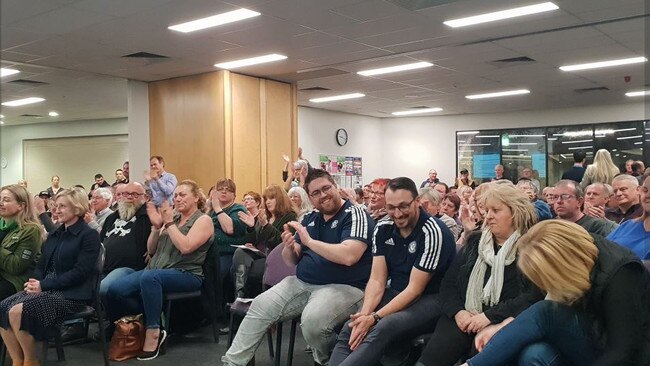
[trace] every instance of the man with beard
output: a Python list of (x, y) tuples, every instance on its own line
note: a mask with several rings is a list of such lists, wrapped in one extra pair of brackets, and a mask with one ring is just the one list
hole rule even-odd
[[(363, 306), (358, 313), (353, 314), (341, 331), (330, 360), (329, 366), (373, 366), (377, 364), (389, 345), (396, 341), (408, 339), (434, 330), (436, 317), (441, 314), (437, 310), (437, 296), (443, 276), (454, 258), (456, 251), (455, 240), (443, 222), (428, 215), (421, 206), (415, 183), (409, 178), (401, 177), (390, 180), (386, 193), (387, 218), (377, 223), (374, 231), (372, 245), (373, 261), (371, 275), (365, 290)], [(390, 277), (390, 287), (386, 286)]]
[(370, 215), (375, 221), (379, 221), (387, 215), (385, 208), (386, 201), (385, 200), (385, 193), (386, 189), (389, 179), (383, 178), (378, 178), (370, 183), (370, 201), (368, 207), (368, 211)]
[(106, 218), (100, 236), (106, 250), (103, 277), (100, 287), (100, 295), (104, 296), (110, 284), (118, 278), (131, 272), (127, 269), (141, 270), (145, 267), (147, 250), (147, 240), (151, 231), (151, 222), (146, 211), (144, 186), (137, 182), (130, 182), (117, 188), (116, 196), (119, 196), (118, 209)]
[[(315, 169), (306, 176), (305, 188), (316, 210), (305, 216), (302, 223), (292, 222), (284, 225), (282, 256), (287, 264), (296, 265), (296, 276), (290, 276), (255, 298), (239, 328), (231, 346), (222, 358), (223, 366), (245, 366), (253, 357), (268, 328), (276, 322), (301, 316), (302, 334), (307, 344), (311, 346), (315, 362), (326, 366), (340, 328), (352, 313), (356, 312), (363, 298), (363, 289), (368, 279), (372, 260), (370, 250), (374, 222), (363, 209), (342, 198), (332, 176), (324, 170)], [(296, 230), (295, 235), (289, 230)]]

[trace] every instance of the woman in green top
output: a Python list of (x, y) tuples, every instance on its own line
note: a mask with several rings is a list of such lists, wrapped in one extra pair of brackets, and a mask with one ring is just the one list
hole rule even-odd
[(30, 275), (36, 266), (39, 257), (42, 240), (42, 233), (33, 209), (31, 196), (24, 187), (17, 185), (9, 185), (0, 188), (0, 300), (1, 300), (22, 290)]
[(263, 194), (264, 204), (264, 210), (260, 211), (256, 218), (249, 213), (239, 212), (239, 219), (248, 227), (247, 231), (250, 236), (250, 243), (245, 244), (247, 248), (237, 249), (233, 256), (233, 270), (234, 284), (237, 297), (244, 297), (246, 284), (248, 277), (261, 278), (264, 270), (265, 255), (282, 242), (281, 236), (284, 224), (296, 220), (296, 215), (286, 191), (277, 185), (273, 184), (266, 188)]

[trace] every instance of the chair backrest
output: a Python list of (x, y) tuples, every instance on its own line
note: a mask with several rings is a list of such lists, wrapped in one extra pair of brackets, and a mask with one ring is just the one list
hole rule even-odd
[(99, 290), (102, 278), (103, 271), (105, 262), (105, 248), (103, 244), (104, 243), (100, 243), (100, 248), (97, 260), (96, 262), (95, 273), (93, 273), (93, 292), (94, 290), (93, 299), (93, 306), (98, 312), (101, 305), (101, 300), (99, 296)]
[(283, 244), (279, 244), (267, 254), (266, 261), (266, 266), (264, 274), (263, 283), (267, 288), (275, 285), (281, 281), (286, 277), (296, 275), (296, 265), (287, 265), (282, 256)]

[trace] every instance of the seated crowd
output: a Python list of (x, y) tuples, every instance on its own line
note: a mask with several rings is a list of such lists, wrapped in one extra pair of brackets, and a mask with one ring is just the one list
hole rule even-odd
[[(142, 184), (129, 179), (128, 162), (115, 172), (116, 181), (111, 185), (98, 173), (89, 193), (79, 186), (64, 190), (57, 175), (51, 178), (52, 185), (32, 197), (25, 182), (0, 188), (0, 334), (14, 365), (38, 365), (36, 342), (47, 341), (51, 330), (61, 327), (64, 317), (90, 303), (94, 291), (92, 279), (102, 244), (106, 250), (99, 292), (109, 320), (142, 313), (146, 332), (140, 360), (155, 359), (169, 335), (160, 322), (166, 293), (200, 290), (205, 280), (204, 263), (213, 251), (220, 269), (216, 283), (224, 298), (215, 311), (222, 312), (230, 302), (254, 298), (221, 362), (225, 366), (247, 366), (270, 328), (279, 322), (299, 318), (302, 334), (317, 365), (377, 365), (390, 355), (415, 352), (418, 356), (410, 363), (420, 366), (485, 365), (650, 365), (650, 169), (643, 170), (642, 162), (632, 162), (619, 172), (606, 149), (597, 151), (593, 164), (585, 168), (585, 153), (574, 153), (575, 165), (552, 185), (542, 188), (534, 170), (524, 167), (513, 182), (502, 165), (495, 166), (495, 178), (479, 185), (463, 168), (451, 187), (440, 180), (434, 168), (419, 186), (409, 177), (379, 178), (355, 190), (338, 187), (333, 177), (301, 157), (294, 163), (285, 155), (284, 185), (271, 184), (260, 193), (248, 191), (238, 200), (235, 181), (222, 178), (205, 193), (193, 180), (178, 180), (166, 170), (162, 156), (152, 156)], [(263, 285), (266, 270), (277, 263), (273, 255), (295, 272), (271, 286)], [(418, 348), (413, 341), (419, 337), (427, 342)]]

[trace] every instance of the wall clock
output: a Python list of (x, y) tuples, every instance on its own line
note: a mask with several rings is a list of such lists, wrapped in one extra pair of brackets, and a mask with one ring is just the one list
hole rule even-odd
[(342, 128), (341, 128), (337, 130), (335, 135), (337, 144), (340, 146), (343, 146), (347, 144), (348, 140), (348, 134), (346, 130)]

